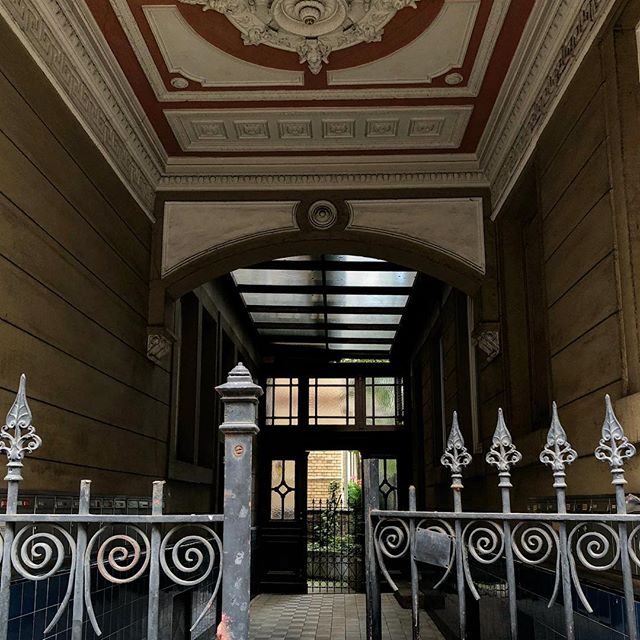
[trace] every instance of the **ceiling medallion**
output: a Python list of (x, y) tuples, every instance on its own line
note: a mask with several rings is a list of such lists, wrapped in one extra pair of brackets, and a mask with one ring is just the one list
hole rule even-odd
[(416, 8), (416, 0), (178, 0), (184, 4), (202, 5), (204, 10), (214, 10), (224, 15), (241, 33), (245, 45), (265, 45), (284, 50), (298, 53), (301, 64), (307, 63), (312, 73), (317, 74), (321, 71), (322, 65), (328, 63), (330, 53), (365, 42), (376, 42), (382, 39), (383, 29), (399, 10), (408, 7)]

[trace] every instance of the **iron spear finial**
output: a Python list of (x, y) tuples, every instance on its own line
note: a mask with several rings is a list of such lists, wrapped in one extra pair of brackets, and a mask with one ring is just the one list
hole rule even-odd
[(598, 446), (595, 450), (595, 457), (599, 460), (604, 461), (609, 463), (613, 477), (612, 485), (627, 484), (624, 475), (624, 468), (625, 460), (634, 456), (636, 452), (635, 446), (631, 444), (625, 434), (622, 426), (618, 420), (614, 412), (610, 396), (607, 394), (605, 397), (605, 417), (602, 429), (602, 436)]
[(35, 433), (35, 428), (32, 424), (32, 414), (27, 401), (26, 392), (26, 377), (23, 373), (20, 379), (19, 388), (14, 402), (6, 417), (6, 422), (0, 431), (0, 452), (4, 452), (8, 459), (8, 470), (5, 481), (19, 481), (23, 479), (21, 474), (22, 462), (25, 455), (34, 451), (41, 446), (43, 440)]

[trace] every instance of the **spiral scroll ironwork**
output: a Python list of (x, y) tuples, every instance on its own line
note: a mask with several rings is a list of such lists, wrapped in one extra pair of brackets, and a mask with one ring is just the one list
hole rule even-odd
[(472, 521), (464, 527), (462, 532), (463, 550), (463, 564), (466, 581), (475, 599), (479, 600), (480, 596), (472, 578), (468, 559), (469, 555), (479, 563), (489, 565), (494, 563), (501, 558), (504, 550), (504, 531), (500, 525), (492, 521)]
[(403, 557), (408, 552), (411, 542), (409, 525), (401, 519), (380, 519), (374, 530), (374, 546), (380, 569), (387, 581), (394, 591), (398, 590), (396, 583), (391, 577), (387, 569), (385, 561), (385, 557), (389, 559), (398, 559)]
[(634, 546), (636, 543), (636, 539), (640, 533), (640, 525), (636, 525), (631, 532), (628, 538), (628, 552), (631, 559), (636, 566), (640, 568), (640, 558), (636, 552)]
[(110, 527), (106, 526), (98, 530), (91, 538), (87, 546), (85, 557), (85, 602), (88, 616), (97, 635), (102, 633), (97, 621), (91, 599), (91, 575), (90, 571), (93, 549), (99, 544), (96, 556), (97, 568), (101, 576), (109, 582), (120, 585), (130, 583), (138, 579), (147, 569), (150, 559), (150, 545), (148, 536), (137, 526), (127, 526), (127, 533), (116, 533), (103, 540), (100, 539)]
[(594, 529), (585, 530), (580, 526), (574, 528), (569, 535), (568, 542), (570, 567), (572, 579), (577, 593), (586, 610), (591, 614), (593, 610), (585, 595), (579, 580), (577, 570), (576, 555), (579, 562), (586, 568), (593, 571), (607, 571), (613, 568), (619, 560), (621, 551), (619, 535), (613, 527), (602, 522), (589, 523)]
[[(210, 598), (192, 626), (191, 631), (195, 629), (214, 603), (221, 583), (222, 575), (221, 565), (223, 552), (222, 543), (218, 535), (210, 528), (204, 525), (181, 525), (172, 529), (163, 539), (160, 548), (160, 563), (165, 574), (176, 584), (192, 587), (202, 583), (212, 574), (218, 558), (219, 568), (212, 594)], [(179, 538), (175, 535), (180, 531), (188, 531), (186, 536)], [(172, 567), (167, 560), (168, 555), (171, 559)], [(190, 577), (182, 577), (178, 574), (186, 575)]]
[(522, 563), (534, 566), (544, 564), (554, 552), (556, 557), (555, 566), (555, 576), (553, 592), (548, 605), (550, 609), (555, 602), (559, 592), (561, 571), (560, 566), (559, 539), (558, 535), (551, 525), (543, 522), (539, 522), (532, 524), (521, 522), (516, 525), (512, 532), (512, 548), (515, 555)]
[(38, 530), (33, 527), (25, 527), (16, 534), (11, 547), (11, 561), (15, 570), (21, 577), (35, 582), (45, 580), (53, 576), (60, 570), (66, 558), (70, 557), (70, 570), (64, 597), (55, 615), (45, 630), (45, 636), (53, 629), (65, 611), (73, 594), (75, 571), (76, 544), (72, 536), (64, 529), (57, 525), (50, 525), (47, 530)]

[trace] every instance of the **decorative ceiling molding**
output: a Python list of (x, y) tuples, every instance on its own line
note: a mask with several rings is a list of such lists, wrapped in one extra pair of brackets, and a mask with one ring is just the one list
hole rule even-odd
[(176, 5), (145, 5), (142, 9), (168, 70), (198, 83), (204, 87), (224, 87), (228, 88), (278, 86), (304, 86), (304, 70), (294, 71), (268, 68), (243, 60), (225, 52), (215, 46), (198, 34), (186, 20)]
[[(327, 72), (327, 82), (330, 87), (345, 85), (349, 86), (379, 84), (393, 85), (430, 82), (435, 78), (444, 74), (451, 69), (462, 67), (465, 59), (480, 7), (480, 0), (458, 0), (445, 3), (438, 15), (419, 37), (392, 54), (362, 65)], [(494, 27), (490, 18), (482, 37), (491, 37)], [(494, 5), (492, 14), (501, 13), (495, 9), (503, 9), (507, 2)]]
[[(141, 107), (84, 2), (73, 0), (0, 0), (0, 13), (21, 40), (128, 188), (151, 218), (155, 190), (242, 190), (252, 187), (263, 189), (338, 187), (343, 188), (444, 186), (486, 186), (491, 183), (495, 215), (500, 208), (533, 150), (541, 132), (583, 58), (614, 6), (616, 0), (551, 0), (539, 3), (530, 20), (479, 147), (478, 161), (444, 162), (436, 158), (418, 163), (413, 157), (388, 159), (376, 166), (358, 166), (362, 159), (347, 167), (346, 159), (306, 158), (309, 162), (288, 167), (274, 163), (272, 158), (265, 158), (260, 165), (248, 162), (227, 166), (199, 158), (197, 166), (187, 158), (167, 158)], [(114, 6), (121, 6), (123, 0), (110, 0)], [(397, 89), (389, 89), (395, 97), (400, 97)]]
[(82, 19), (76, 3), (65, 0), (0, 0), (0, 13), (20, 39), (134, 197), (151, 219), (156, 187), (164, 161), (159, 143), (122, 73), (109, 63), (113, 56), (107, 46), (96, 46), (96, 34), (100, 34)]
[(539, 137), (584, 57), (616, 4), (616, 0), (553, 0), (546, 6), (554, 9), (537, 14), (537, 21), (532, 19), (519, 47), (519, 54), (512, 64), (480, 143), (478, 156), (491, 184), (493, 207), (493, 220), (497, 216), (515, 182), (531, 156)]
[[(468, 83), (458, 86), (434, 87), (387, 87), (339, 89), (333, 86), (329, 89), (272, 89), (266, 88), (259, 91), (233, 90), (221, 90), (194, 91), (186, 87), (181, 91), (170, 90), (166, 87), (144, 37), (126, 0), (109, 0), (112, 7), (133, 48), (134, 52), (150, 83), (156, 97), (160, 102), (225, 101), (239, 102), (260, 100), (265, 101), (348, 100), (397, 99), (401, 98), (412, 99), (456, 97), (477, 97), (501, 28), (512, 0), (502, 0), (493, 4), (489, 18)], [(156, 7), (151, 7), (152, 11), (146, 11), (147, 18), (155, 12)], [(161, 9), (167, 8), (163, 5), (157, 7)]]
[(229, 110), (225, 109), (165, 110), (164, 113), (183, 151), (214, 152), (269, 152), (346, 150), (352, 153), (359, 150), (412, 149), (418, 151), (426, 149), (458, 149), (473, 109), (471, 105), (443, 106), (430, 106), (416, 108), (308, 108), (296, 110), (260, 109)]
[(211, 10), (221, 13), (241, 34), (245, 46), (262, 45), (297, 53), (301, 64), (307, 64), (312, 74), (319, 74), (324, 64), (328, 64), (330, 53), (362, 43), (380, 42), (383, 38), (384, 28), (398, 12), (408, 7), (416, 8), (416, 0), (367, 0), (361, 4), (343, 0), (274, 0), (270, 2), (263, 0), (177, 0), (183, 4), (202, 5), (204, 11)]

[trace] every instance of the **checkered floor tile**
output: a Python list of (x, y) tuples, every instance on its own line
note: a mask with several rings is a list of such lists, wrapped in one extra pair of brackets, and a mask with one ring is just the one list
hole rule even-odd
[[(283, 595), (261, 594), (252, 601), (251, 610), (251, 627), (250, 640), (364, 640), (366, 631), (365, 614), (365, 596), (360, 594), (336, 595), (324, 594), (302, 595)], [(391, 594), (382, 594), (383, 612), (383, 640), (411, 640), (411, 616), (409, 610), (402, 609)], [(429, 616), (421, 612), (421, 640), (443, 640)]]

